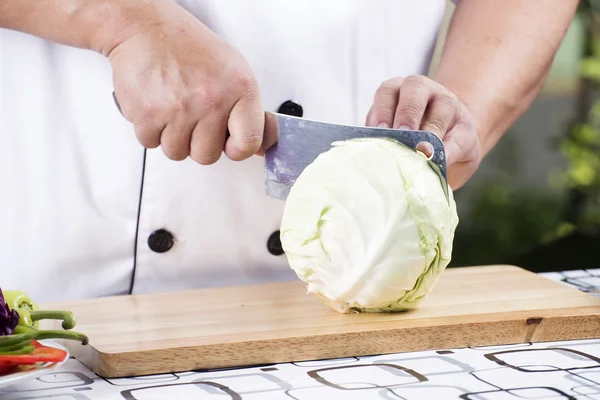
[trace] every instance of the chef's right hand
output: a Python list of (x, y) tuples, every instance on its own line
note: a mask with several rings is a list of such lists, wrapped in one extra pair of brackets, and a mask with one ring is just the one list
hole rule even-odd
[[(124, 117), (132, 123), (138, 140), (145, 148), (155, 148), (159, 146), (167, 157), (173, 160), (182, 160), (188, 157), (203, 165), (215, 163), (224, 151), (231, 160), (243, 160), (268, 148), (274, 141), (267, 138), (263, 141), (264, 111), (256, 81), (248, 64), (241, 54), (178, 5), (164, 2), (161, 8), (159, 18), (154, 14), (147, 24), (140, 23), (131, 35), (115, 46), (108, 54), (113, 70), (114, 91)], [(225, 136), (229, 129), (230, 137)]]

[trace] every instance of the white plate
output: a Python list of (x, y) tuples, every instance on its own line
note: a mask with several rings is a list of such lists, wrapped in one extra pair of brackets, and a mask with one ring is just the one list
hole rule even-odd
[(57, 369), (69, 359), (69, 354), (67, 349), (57, 343), (47, 340), (42, 340), (39, 342), (46, 346), (53, 347), (66, 351), (67, 355), (63, 361), (56, 363), (47, 363), (38, 365), (37, 368), (31, 370), (13, 373), (6, 375), (0, 376), (0, 388), (9, 386), (39, 377), (48, 373), (53, 370)]

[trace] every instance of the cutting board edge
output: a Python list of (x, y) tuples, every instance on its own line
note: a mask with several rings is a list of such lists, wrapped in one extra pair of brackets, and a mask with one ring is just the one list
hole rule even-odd
[[(158, 349), (119, 353), (108, 353), (100, 351), (91, 346), (74, 346), (66, 344), (72, 354), (101, 377), (112, 378), (234, 367), (242, 368), (268, 364), (317, 360), (358, 356), (379, 355), (408, 352), (484, 346), (506, 345), (600, 338), (600, 313), (589, 315), (572, 315), (506, 320), (451, 324), (444, 326), (432, 326), (392, 329), (370, 332), (350, 332), (342, 334), (327, 334), (316, 336), (282, 338), (273, 340), (261, 340)], [(223, 353), (223, 347), (230, 356), (219, 362), (215, 361), (215, 353)], [(443, 338), (453, 337), (452, 333), (462, 333), (461, 339), (444, 342)], [(276, 346), (279, 352), (261, 357), (265, 350)], [(157, 367), (145, 362), (141, 367), (140, 360), (159, 359)], [(302, 346), (303, 341), (327, 342), (327, 347), (314, 343)], [(304, 356), (296, 356), (299, 344)], [(176, 367), (168, 365), (175, 359), (179, 360)], [(420, 345), (419, 341), (424, 339), (424, 343), (436, 343), (432, 345)], [(569, 324), (568, 329), (560, 329), (563, 324)], [(442, 329), (451, 335), (443, 334)], [(369, 336), (368, 341), (363, 336)], [(578, 325), (577, 330), (572, 327)]]

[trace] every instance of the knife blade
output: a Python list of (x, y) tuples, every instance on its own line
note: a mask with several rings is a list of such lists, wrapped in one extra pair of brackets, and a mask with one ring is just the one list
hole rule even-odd
[(320, 154), (329, 150), (334, 142), (358, 138), (385, 138), (392, 139), (416, 152), (422, 142), (430, 144), (433, 151), (432, 155), (428, 160), (430, 166), (440, 178), (440, 182), (447, 198), (448, 194), (445, 153), (442, 140), (433, 133), (424, 131), (391, 129), (337, 124), (333, 123), (318, 121), (265, 111), (265, 136), (278, 138), (276, 143), (265, 151), (265, 177), (266, 195), (285, 201), (291, 188), (304, 169), (316, 159)]
[[(428, 159), (429, 165), (439, 177), (444, 192), (449, 202), (446, 168), (445, 152), (442, 140), (435, 134), (427, 131), (391, 129), (337, 124), (313, 120), (271, 112), (265, 112), (265, 120), (264, 137), (277, 138), (277, 142), (265, 151), (265, 179), (266, 195), (281, 200), (286, 199), (292, 186), (305, 168), (310, 164), (322, 153), (329, 150), (334, 142), (358, 138), (385, 138), (392, 139), (416, 152), (421, 143), (429, 143), (432, 154)], [(119, 102), (113, 90), (112, 96), (118, 110), (122, 113)]]

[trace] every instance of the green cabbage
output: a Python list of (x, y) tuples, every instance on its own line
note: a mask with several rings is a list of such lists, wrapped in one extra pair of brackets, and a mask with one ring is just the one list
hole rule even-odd
[(281, 227), (281, 240), (289, 265), (307, 285), (308, 292), (315, 295), (331, 308), (341, 313), (398, 311), (413, 308), (432, 291), (441, 273), (450, 262), (454, 235), (458, 220), (455, 201), (449, 187), (450, 202), (445, 195), (439, 177), (430, 166), (424, 156), (392, 140), (372, 138), (337, 142), (306, 168), (293, 186), (286, 201)]

